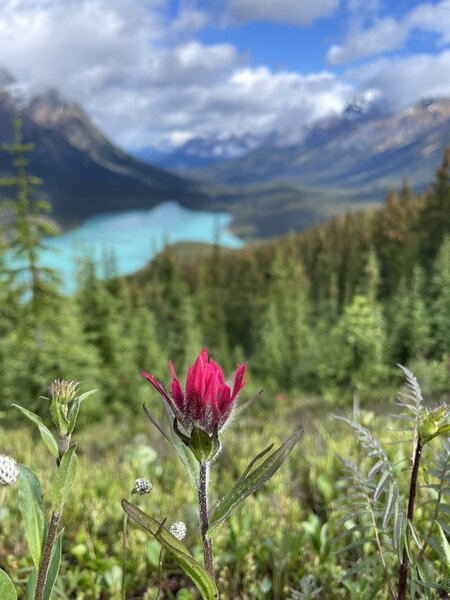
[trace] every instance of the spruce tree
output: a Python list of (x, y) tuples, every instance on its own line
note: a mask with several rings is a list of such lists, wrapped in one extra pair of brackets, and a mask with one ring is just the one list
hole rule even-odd
[(53, 271), (39, 266), (39, 255), (45, 247), (43, 238), (54, 233), (54, 229), (43, 216), (51, 210), (48, 202), (36, 197), (35, 188), (42, 184), (42, 180), (30, 174), (27, 168), (31, 162), (27, 156), (34, 148), (34, 144), (22, 142), (21, 120), (14, 120), (14, 141), (10, 144), (2, 144), (2, 148), (12, 155), (12, 165), (16, 174), (12, 176), (0, 178), (0, 187), (9, 188), (15, 191), (15, 196), (7, 197), (3, 203), (3, 207), (8, 213), (12, 223), (7, 226), (6, 234), (14, 263), (12, 270), (14, 274), (25, 274), (26, 288), (30, 295), (30, 305), (34, 320), (39, 319), (41, 311), (48, 297), (55, 294), (55, 275)]
[(434, 265), (433, 288), (432, 319), (433, 333), (432, 331), (434, 352), (438, 358), (450, 353), (450, 236), (446, 235), (440, 249)]

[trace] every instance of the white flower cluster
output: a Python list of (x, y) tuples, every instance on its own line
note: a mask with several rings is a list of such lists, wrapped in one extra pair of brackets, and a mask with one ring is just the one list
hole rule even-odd
[(181, 522), (176, 522), (172, 524), (169, 530), (172, 535), (180, 541), (184, 539), (186, 535), (187, 529), (186, 525), (185, 523), (180, 521)]
[(133, 489), (133, 493), (136, 493), (140, 495), (145, 495), (149, 493), (152, 489), (152, 484), (147, 479), (143, 478), (140, 478), (136, 479), (135, 484)]
[(0, 485), (6, 486), (15, 484), (19, 473), (18, 466), (16, 462), (12, 457), (5, 455), (0, 455)]

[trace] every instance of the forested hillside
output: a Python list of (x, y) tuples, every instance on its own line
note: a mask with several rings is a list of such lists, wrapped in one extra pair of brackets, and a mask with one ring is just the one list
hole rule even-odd
[(34, 287), (32, 297), (24, 289), (28, 284), (9, 269), (3, 254), (0, 294), (0, 326), (3, 343), (0, 348), (0, 379), (3, 408), (15, 397), (32, 406), (51, 377), (83, 378), (102, 390), (103, 407), (96, 402), (96, 412), (139, 407), (140, 382), (137, 373), (143, 367), (164, 378), (169, 357), (183, 369), (204, 344), (228, 371), (239, 361), (249, 361), (251, 377), (270, 390), (318, 392), (347, 402), (356, 389), (363, 395), (392, 385), (393, 367), (398, 362), (412, 366), (432, 392), (448, 389), (450, 341), (450, 154), (448, 150), (431, 190), (417, 198), (405, 184), (400, 191), (390, 191), (382, 208), (337, 217), (300, 235), (292, 235), (235, 252), (217, 247), (190, 255), (169, 247), (143, 271), (127, 279), (115, 277), (114, 257), (105, 256), (104, 265), (94, 265), (88, 256), (79, 266), (78, 291), (71, 297), (64, 297), (47, 273), (41, 274), (41, 284)]

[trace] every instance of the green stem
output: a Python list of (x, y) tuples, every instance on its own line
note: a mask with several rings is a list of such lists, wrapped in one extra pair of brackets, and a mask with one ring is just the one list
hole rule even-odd
[(162, 547), (161, 547), (158, 564), (159, 564), (158, 573), (158, 583), (156, 600), (159, 600), (162, 590), (162, 574), (163, 556), (163, 552), (164, 548)]
[(122, 569), (121, 590), (121, 594), (122, 600), (126, 600), (126, 589), (125, 578), (126, 564), (126, 560), (128, 545), (128, 516), (125, 512), (123, 519), (122, 538)]
[(204, 564), (206, 569), (213, 579), (215, 580), (213, 549), (213, 545), (212, 540), (208, 538), (207, 533), (209, 528), (208, 507), (208, 476), (209, 464), (204, 462), (200, 463), (199, 484), (198, 496), (199, 504), (199, 509), (200, 525), (203, 548)]

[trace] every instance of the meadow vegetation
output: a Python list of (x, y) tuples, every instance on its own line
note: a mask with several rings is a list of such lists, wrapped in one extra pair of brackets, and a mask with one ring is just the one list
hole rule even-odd
[[(11, 404), (18, 403), (50, 421), (47, 385), (55, 378), (82, 381), (80, 390), (100, 389), (83, 403), (77, 427), (78, 475), (64, 509), (61, 571), (55, 583), (54, 598), (120, 598), (123, 573), (128, 598), (197, 598), (196, 588), (167, 551), (161, 555), (158, 541), (130, 522), (126, 569), (122, 572), (122, 498), (129, 498), (137, 477), (150, 479), (153, 491), (132, 501), (156, 519), (187, 523), (186, 545), (199, 562), (203, 562), (195, 492), (173, 449), (149, 422), (141, 409), (143, 402), (161, 422), (165, 416), (160, 398), (138, 374), (143, 368), (168, 385), (170, 358), (181, 378), (204, 345), (228, 375), (240, 364), (248, 363), (247, 385), (240, 394), (243, 403), (264, 387), (265, 393), (223, 433), (222, 450), (211, 473), (213, 501), (230, 489), (252, 459), (273, 441), (276, 448), (296, 429), (306, 432), (275, 476), (232, 514), (215, 539), (217, 585), (224, 599), (397, 598), (398, 568), (407, 551), (410, 597), (435, 599), (449, 592), (450, 563), (448, 541), (450, 450), (444, 431), (424, 445), (413, 525), (397, 520), (410, 495), (411, 455), (430, 409), (449, 400), (450, 375), (450, 151), (446, 155), (431, 189), (416, 197), (405, 183), (400, 192), (390, 191), (382, 208), (347, 214), (305, 232), (226, 253), (218, 246), (187, 258), (169, 246), (143, 271), (127, 278), (117, 276), (113, 256), (106, 255), (100, 266), (86, 255), (80, 258), (77, 291), (67, 297), (54, 274), (40, 269), (37, 259), (45, 218), (34, 202), (26, 173), (28, 148), (18, 136), (12, 149), (18, 170), (17, 178), (3, 181), (12, 191), (8, 208), (11, 219), (0, 258), (0, 453), (10, 455), (40, 475), (47, 509), (55, 461)], [(0, 512), (0, 568), (9, 573), (21, 598), (34, 564), (25, 544), (15, 486), (7, 486)], [(418, 378), (425, 401), (415, 388), (411, 431), (397, 432), (395, 397), (406, 376), (395, 363), (406, 365)], [(371, 473), (379, 448), (367, 431), (383, 442), (382, 467)], [(364, 509), (345, 513), (346, 498), (362, 500)], [(11, 252), (22, 261), (20, 270), (11, 268)], [(331, 412), (353, 420), (348, 424), (331, 416)]]

